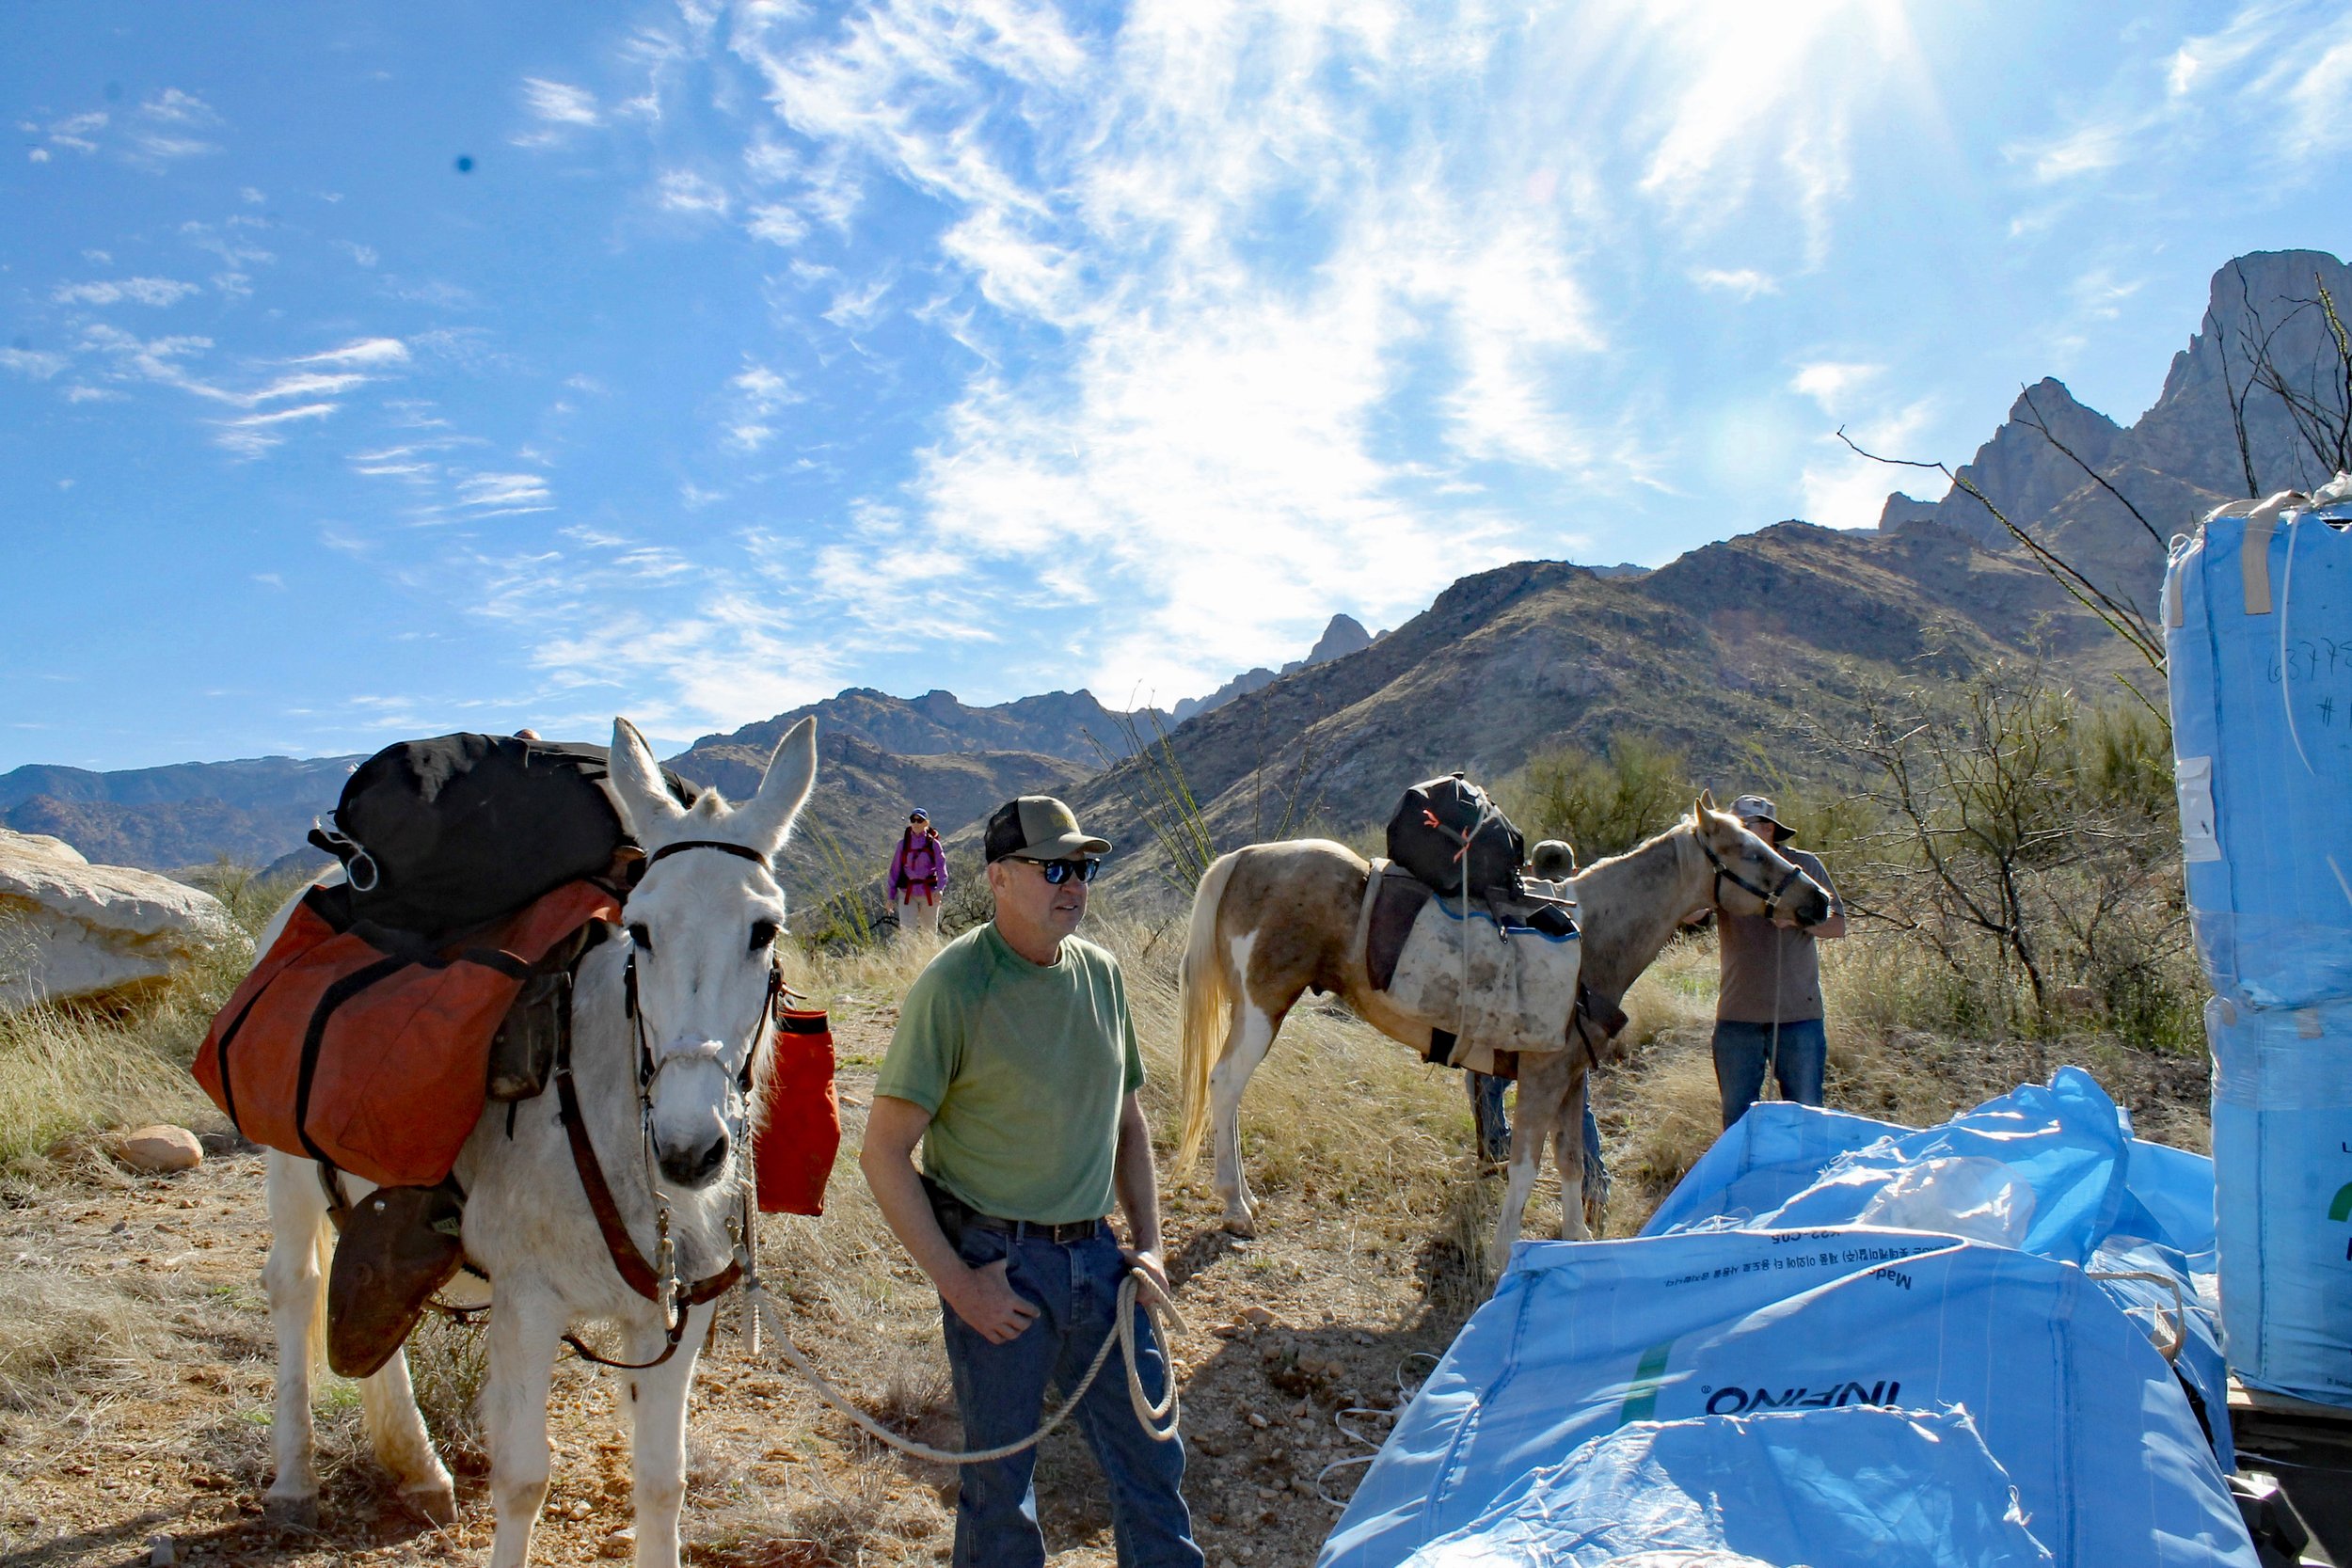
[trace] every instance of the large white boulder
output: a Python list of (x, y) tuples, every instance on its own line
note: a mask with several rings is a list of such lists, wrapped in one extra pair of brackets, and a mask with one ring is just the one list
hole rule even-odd
[(132, 993), (161, 982), (175, 965), (238, 933), (227, 909), (212, 895), (151, 871), (94, 864), (62, 840), (0, 829), (0, 1010), (16, 1010), (41, 1001), (62, 1001)]

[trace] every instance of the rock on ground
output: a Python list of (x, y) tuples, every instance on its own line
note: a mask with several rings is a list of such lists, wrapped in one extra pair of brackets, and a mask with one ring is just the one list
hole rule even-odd
[(123, 1164), (141, 1173), (165, 1174), (196, 1168), (202, 1161), (202, 1146), (193, 1132), (171, 1124), (155, 1124), (137, 1129), (121, 1135), (115, 1143), (115, 1152)]
[(176, 965), (236, 933), (226, 907), (212, 895), (155, 873), (125, 867), (94, 865), (63, 840), (0, 829), (0, 1011), (16, 1010), (39, 1003), (116, 996), (152, 987), (165, 979)]

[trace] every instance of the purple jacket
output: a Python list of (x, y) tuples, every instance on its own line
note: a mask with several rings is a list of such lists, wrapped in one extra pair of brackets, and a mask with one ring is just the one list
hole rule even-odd
[(894, 852), (889, 874), (888, 892), (893, 900), (900, 899), (902, 889), (910, 893), (922, 890), (931, 901), (946, 891), (948, 884), (948, 872), (944, 851), (935, 830), (925, 829), (918, 837), (912, 830), (903, 833)]

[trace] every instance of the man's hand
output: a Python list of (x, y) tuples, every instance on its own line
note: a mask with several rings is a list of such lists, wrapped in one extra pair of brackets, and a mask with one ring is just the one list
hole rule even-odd
[(1154, 1293), (1163, 1304), (1173, 1307), (1172, 1289), (1166, 1274), (1163, 1261), (1157, 1248), (1138, 1249), (1121, 1247), (1121, 1256), (1131, 1270), (1142, 1275), (1147, 1298)]
[(1018, 1337), (1039, 1315), (1039, 1308), (1013, 1290), (1007, 1279), (1008, 1261), (1001, 1259), (977, 1268), (966, 1267), (952, 1294), (946, 1293), (949, 1305), (967, 1324), (993, 1344), (1004, 1344)]

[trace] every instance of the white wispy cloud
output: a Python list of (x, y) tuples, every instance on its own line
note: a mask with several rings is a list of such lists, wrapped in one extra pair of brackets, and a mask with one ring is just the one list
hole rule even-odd
[(521, 86), (525, 110), (533, 118), (533, 126), (510, 137), (512, 145), (528, 149), (545, 149), (565, 145), (581, 131), (602, 126), (604, 119), (596, 96), (588, 89), (564, 82), (539, 77), (524, 77)]
[(702, 175), (690, 170), (675, 169), (663, 172), (657, 181), (656, 200), (664, 211), (691, 215), (724, 217), (730, 210), (731, 198), (724, 189)]
[(141, 114), (151, 120), (181, 126), (209, 126), (219, 123), (219, 117), (212, 106), (199, 98), (175, 87), (168, 87), (141, 105)]
[(1736, 294), (1743, 300), (1752, 300), (1764, 295), (1779, 293), (1780, 287), (1776, 280), (1760, 271), (1751, 268), (1733, 269), (1697, 268), (1689, 274), (1692, 282), (1702, 288)]
[(103, 306), (128, 301), (152, 307), (165, 307), (201, 292), (199, 285), (168, 278), (139, 277), (130, 278), (59, 285), (51, 292), (55, 303)]
[(0, 366), (14, 373), (37, 380), (51, 379), (65, 369), (70, 362), (67, 356), (55, 353), (8, 347), (0, 349)]
[(400, 339), (376, 337), (354, 341), (340, 347), (289, 359), (285, 363), (300, 365), (339, 365), (356, 367), (377, 368), (407, 363), (410, 356), (408, 348)]
[(285, 441), (287, 426), (324, 419), (335, 413), (340, 405), (333, 403), (316, 403), (280, 410), (214, 422), (218, 433), (215, 443), (246, 458), (259, 457)]
[(2011, 158), (2026, 163), (2035, 181), (2047, 184), (2102, 175), (2122, 165), (2149, 129), (2150, 119), (2135, 115), (2083, 124), (2053, 139), (2037, 144), (2016, 144), (2009, 150)]
[(728, 381), (722, 423), (728, 445), (744, 453), (757, 452), (774, 435), (773, 416), (787, 406), (804, 400), (785, 378), (765, 364), (752, 362)]
[(1815, 400), (1824, 411), (1835, 417), (1844, 409), (1847, 393), (1881, 376), (1886, 367), (1878, 364), (1836, 361), (1820, 361), (1802, 365), (1789, 382), (1790, 389)]
[(475, 472), (457, 479), (455, 485), (456, 503), (482, 515), (499, 515), (551, 510), (553, 499), (551, 490), (543, 476), (527, 473)]

